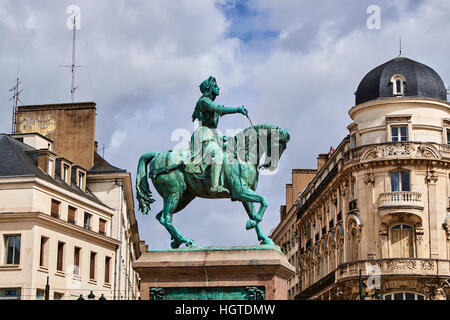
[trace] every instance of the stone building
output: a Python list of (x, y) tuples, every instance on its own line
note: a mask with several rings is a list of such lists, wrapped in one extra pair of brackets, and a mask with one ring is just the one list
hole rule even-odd
[(0, 134), (0, 229), (0, 299), (43, 299), (47, 280), (50, 287), (50, 299), (77, 299), (81, 294), (86, 299), (91, 290), (98, 299), (102, 295), (107, 299), (139, 299), (139, 277), (130, 266), (140, 255), (138, 227), (134, 214), (133, 194), (130, 173), (111, 165), (97, 153), (97, 144), (94, 139), (96, 111), (95, 102), (63, 104), (20, 106), (17, 113), (16, 134)]
[(450, 299), (450, 230), (448, 226), (450, 215), (450, 106), (447, 100), (447, 91), (439, 75), (432, 69), (418, 62), (400, 56), (371, 70), (361, 81), (356, 92), (356, 103), (348, 112), (353, 122), (348, 126), (349, 134), (338, 147), (327, 155), (325, 162), (305, 189), (301, 190), (285, 217), (274, 232), (276, 243), (283, 247), (285, 240), (292, 240), (283, 225), (296, 223), (295, 253), (288, 253), (295, 257), (298, 269), (291, 296), (297, 299), (360, 299), (360, 272), (362, 281), (361, 293), (371, 299), (376, 293), (384, 300)]

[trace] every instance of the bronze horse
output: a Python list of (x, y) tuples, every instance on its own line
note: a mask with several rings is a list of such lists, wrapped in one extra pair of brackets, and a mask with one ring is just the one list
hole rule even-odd
[[(172, 215), (184, 209), (195, 197), (208, 198), (229, 198), (233, 201), (241, 201), (249, 217), (246, 225), (247, 229), (255, 228), (259, 240), (264, 244), (273, 244), (272, 240), (262, 233), (259, 226), (268, 204), (265, 197), (255, 192), (257, 186), (260, 167), (269, 167), (274, 170), (278, 165), (278, 161), (285, 149), (290, 137), (288, 131), (272, 125), (264, 124), (250, 127), (231, 137), (238, 146), (240, 141), (246, 142), (232, 152), (225, 153), (222, 174), (224, 186), (230, 191), (219, 194), (210, 194), (210, 180), (201, 175), (190, 170), (192, 164), (189, 164), (190, 152), (180, 150), (176, 151), (154, 152), (143, 154), (140, 158), (138, 163), (136, 181), (136, 196), (139, 203), (139, 208), (144, 214), (148, 214), (150, 210), (150, 205), (153, 201), (147, 178), (151, 178), (154, 186), (163, 199), (164, 203), (163, 209), (156, 215), (157, 220), (167, 229), (172, 238), (171, 247), (178, 248), (183, 242), (188, 247), (195, 245), (194, 241), (183, 236), (172, 223)], [(262, 166), (257, 166), (264, 153), (271, 160)], [(260, 204), (259, 210), (256, 212), (254, 205), (255, 202)], [(252, 133), (256, 135), (256, 140), (248, 139)]]

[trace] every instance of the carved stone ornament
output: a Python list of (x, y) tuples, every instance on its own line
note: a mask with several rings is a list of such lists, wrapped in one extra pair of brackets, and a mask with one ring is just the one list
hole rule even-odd
[(413, 143), (407, 142), (402, 143), (388, 144), (379, 145), (371, 147), (363, 151), (362, 157), (362, 161), (368, 161), (379, 158), (404, 157), (406, 156), (411, 157), (439, 158), (442, 158), (439, 152), (434, 146), (426, 144), (422, 144), (418, 145)]
[(365, 181), (366, 184), (369, 184), (373, 186), (375, 184), (375, 180), (373, 172), (371, 172), (367, 174)]
[(426, 177), (426, 183), (429, 184), (436, 184), (436, 183), (438, 180), (438, 176), (435, 172), (434, 169), (432, 169), (428, 171)]
[(150, 288), (150, 300), (162, 300), (166, 293), (164, 289), (165, 288)]
[(386, 265), (385, 266), (386, 270), (415, 270), (416, 268), (416, 260), (402, 259), (400, 260), (390, 260), (386, 261)]
[(419, 246), (421, 246), (423, 243), (423, 239), (424, 231), (422, 227), (416, 227), (415, 229), (416, 239)]
[(265, 292), (262, 290), (256, 287), (246, 287), (245, 290), (247, 297), (248, 300), (264, 300), (265, 298)]

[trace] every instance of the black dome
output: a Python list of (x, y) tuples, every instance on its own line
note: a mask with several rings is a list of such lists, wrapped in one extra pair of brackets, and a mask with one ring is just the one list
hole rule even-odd
[(441, 78), (433, 69), (423, 64), (407, 58), (399, 56), (377, 67), (369, 72), (361, 81), (356, 92), (356, 105), (375, 99), (388, 98), (394, 97), (391, 80), (394, 75), (399, 74), (406, 78), (403, 96), (416, 97), (421, 97), (430, 98), (447, 101), (447, 91)]

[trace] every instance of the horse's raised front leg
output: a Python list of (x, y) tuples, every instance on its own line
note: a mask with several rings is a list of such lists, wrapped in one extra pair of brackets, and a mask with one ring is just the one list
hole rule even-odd
[(156, 218), (158, 219), (163, 226), (167, 229), (170, 234), (172, 238), (171, 247), (174, 249), (179, 247), (182, 243), (185, 243), (187, 247), (194, 246), (195, 244), (193, 240), (184, 237), (177, 229), (172, 222), (172, 216), (177, 206), (180, 199), (180, 194), (171, 194), (164, 198), (164, 207), (162, 213), (158, 214)]

